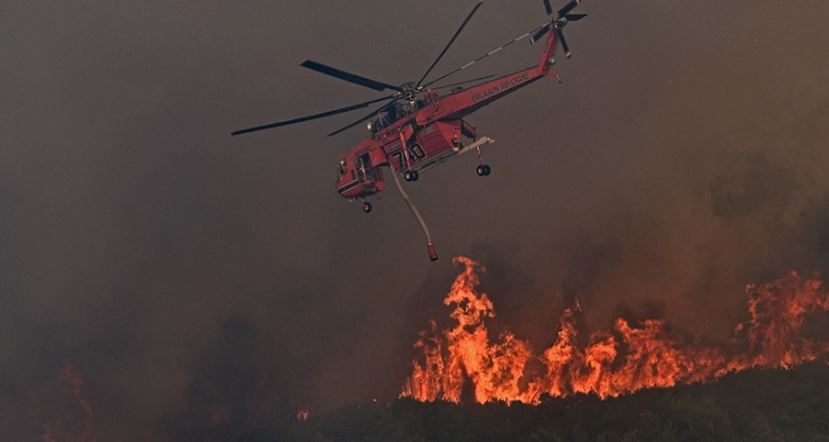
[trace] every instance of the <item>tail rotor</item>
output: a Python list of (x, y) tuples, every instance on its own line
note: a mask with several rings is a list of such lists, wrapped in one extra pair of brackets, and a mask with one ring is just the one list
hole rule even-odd
[(571, 21), (579, 21), (588, 15), (586, 14), (571, 14), (570, 12), (580, 4), (580, 0), (571, 0), (557, 11), (553, 10), (550, 0), (542, 0), (547, 13), (550, 18), (550, 22), (538, 29), (531, 37), (531, 43), (534, 43), (544, 37), (552, 28), (556, 34), (558, 40), (562, 46), (568, 59), (573, 55), (568, 44), (562, 29)]

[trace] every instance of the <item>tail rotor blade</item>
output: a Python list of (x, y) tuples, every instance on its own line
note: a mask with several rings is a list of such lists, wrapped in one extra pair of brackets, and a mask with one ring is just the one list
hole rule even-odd
[(555, 32), (556, 32), (558, 39), (560, 42), (565, 52), (566, 57), (569, 58), (573, 55), (571, 53), (565, 37), (564, 34), (560, 28), (556, 28)]
[(569, 21), (573, 22), (578, 21), (582, 19), (588, 15), (586, 14), (566, 14), (564, 17)]
[(565, 5), (565, 6), (558, 10), (558, 13), (559, 17), (563, 16), (567, 14), (579, 4), (579, 0), (571, 0), (570, 2)]
[(545, 35), (546, 35), (550, 28), (550, 24), (548, 23), (542, 27), (532, 35), (531, 39), (531, 43), (533, 43), (533, 44), (539, 40)]
[(548, 16), (553, 14), (553, 9), (551, 5), (549, 0), (543, 0), (544, 5)]

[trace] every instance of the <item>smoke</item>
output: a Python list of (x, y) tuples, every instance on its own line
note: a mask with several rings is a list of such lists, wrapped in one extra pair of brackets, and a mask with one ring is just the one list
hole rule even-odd
[[(266, 396), (277, 407), (325, 410), (348, 402), (395, 398), (411, 357), (410, 344), (429, 318), (444, 316), (440, 300), (453, 273), (447, 259), (429, 267), (417, 228), (403, 204), (390, 192), (368, 217), (336, 196), (332, 186), (337, 155), (365, 137), (358, 129), (334, 139), (320, 134), (351, 121), (347, 116), (238, 139), (227, 137), (229, 130), (369, 99), (371, 92), (303, 70), (296, 65), (308, 57), (392, 83), (419, 77), (473, 3), (427, 1), (400, 10), (369, 0), (362, 2), (170, 5), (22, 2), (4, 7), (0, 22), (9, 37), (1, 43), (0, 101), (6, 104), (0, 172), (0, 439), (33, 440), (53, 417), (42, 408), (55, 393), (55, 374), (71, 358), (85, 376), (99, 440), (156, 440), (162, 435), (190, 435), (186, 422), (202, 422), (208, 411), (195, 399), (201, 395), (227, 408), (230, 417), (251, 409), (256, 382), (271, 378)], [(583, 3), (590, 17), (567, 28), (575, 59), (556, 65), (565, 83), (540, 82), (472, 116), (471, 123), (499, 142), (485, 153), (494, 175), (479, 180), (472, 159), (457, 159), (425, 175), (410, 191), (432, 226), (441, 256), (471, 255), (490, 269), (483, 285), (500, 308), (497, 319), (543, 349), (565, 305), (578, 297), (591, 326), (603, 326), (622, 309), (636, 316), (657, 315), (693, 335), (724, 339), (744, 316), (743, 285), (775, 278), (793, 267), (806, 273), (829, 268), (829, 179), (823, 170), (829, 162), (829, 63), (825, 56), (827, 4), (811, 0), (790, 11), (767, 1)], [(541, 2), (487, 2), (439, 65), (448, 71), (542, 21)], [(474, 75), (502, 72), (537, 61), (537, 47), (514, 45)], [(211, 365), (238, 384), (207, 374)]]
[(284, 374), (279, 366), (269, 366), (270, 361), (262, 356), (274, 350), (264, 345), (260, 332), (249, 322), (237, 316), (224, 322), (219, 336), (206, 348), (198, 359), (191, 373), (192, 381), (185, 387), (182, 410), (162, 417), (160, 425), (170, 440), (277, 440), (277, 430), (291, 417), (291, 400), (284, 386)]

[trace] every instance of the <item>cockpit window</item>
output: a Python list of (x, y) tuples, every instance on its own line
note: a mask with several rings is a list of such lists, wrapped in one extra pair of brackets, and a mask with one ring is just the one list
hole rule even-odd
[(437, 94), (427, 95), (426, 99), (420, 99), (414, 102), (400, 101), (395, 103), (385, 111), (378, 114), (378, 118), (373, 119), (367, 123), (367, 128), (369, 132), (376, 133), (380, 130), (409, 115), (412, 114), (427, 104), (436, 100)]

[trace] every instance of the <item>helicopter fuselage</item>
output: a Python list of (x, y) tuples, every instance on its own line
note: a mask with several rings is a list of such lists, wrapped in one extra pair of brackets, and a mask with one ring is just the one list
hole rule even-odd
[[(305, 60), (300, 66), (325, 75), (380, 92), (395, 91), (388, 95), (318, 113), (232, 131), (233, 136), (291, 125), (333, 116), (384, 103), (367, 115), (328, 134), (334, 136), (365, 122), (372, 135), (350, 149), (340, 158), (337, 169), (337, 193), (350, 200), (362, 199), (362, 212), (371, 213), (372, 205), (366, 198), (381, 193), (385, 187), (384, 172), (388, 170), (401, 196), (417, 220), (425, 236), (429, 259), (434, 262), (438, 257), (428, 226), (401, 183), (398, 174), (408, 181), (417, 181), (420, 173), (460, 154), (475, 151), (479, 157), (476, 172), (479, 176), (489, 176), (492, 168), (484, 162), (481, 147), (495, 141), (487, 136), (479, 136), (475, 127), (464, 120), (468, 115), (550, 74), (558, 81), (558, 75), (551, 69), (559, 43), (569, 59), (571, 55), (563, 30), (568, 23), (581, 20), (588, 14), (572, 13), (581, 0), (570, 0), (556, 11), (549, 0), (542, 0), (547, 16), (545, 23), (455, 69), (428, 81), (433, 70), (447, 52), (484, 1), (476, 3), (447, 44), (418, 80), (398, 85), (373, 79), (312, 60)], [(489, 79), (492, 75), (441, 85), (440, 82), (524, 39), (534, 44), (543, 40), (546, 34), (546, 42), (535, 65), (484, 83), (478, 82)], [(441, 98), (436, 91), (448, 88), (449, 94)], [(477, 83), (466, 90), (458, 86)]]
[(537, 65), (443, 97), (432, 91), (426, 91), (426, 99), (419, 103), (417, 110), (375, 131), (373, 135), (347, 151), (339, 160), (337, 190), (342, 197), (349, 199), (362, 199), (383, 191), (385, 185), (382, 168), (387, 166), (400, 173), (411, 172), (418, 173), (431, 168), (462, 152), (467, 140), (476, 140), (478, 136), (475, 127), (463, 119), (471, 113), (548, 75), (555, 54), (557, 39), (555, 33), (550, 33), (544, 50)]

